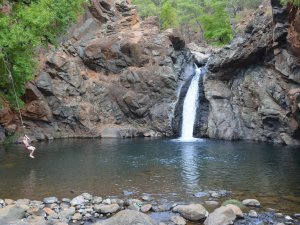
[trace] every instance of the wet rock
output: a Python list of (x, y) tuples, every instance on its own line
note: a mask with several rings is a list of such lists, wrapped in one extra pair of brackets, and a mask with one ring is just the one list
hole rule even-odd
[(215, 211), (208, 215), (208, 216), (204, 223), (206, 225), (225, 225), (232, 224), (236, 217), (235, 213), (234, 212), (230, 207), (222, 206), (221, 207), (216, 209)]
[(76, 197), (71, 200), (70, 204), (73, 206), (80, 205), (84, 203), (85, 201), (84, 197), (81, 195), (80, 195)]
[(295, 213), (297, 214), (293, 214), (293, 217), (297, 219), (300, 219), (300, 213)]
[(284, 215), (281, 213), (274, 213), (274, 216), (278, 218), (282, 218)]
[(94, 204), (98, 204), (102, 203), (102, 199), (103, 201), (102, 197), (94, 196), (92, 200), (93, 205)]
[(220, 198), (221, 196), (221, 194), (216, 191), (211, 191), (208, 193), (212, 196), (210, 197), (216, 198)]
[(208, 214), (207, 210), (200, 204), (192, 204), (188, 205), (178, 205), (171, 210), (174, 212), (180, 213), (180, 215), (184, 218), (188, 220), (194, 221), (198, 221), (206, 217)]
[(130, 210), (125, 210), (118, 213), (114, 216), (109, 219), (95, 223), (93, 224), (96, 225), (117, 225), (115, 224), (122, 225), (142, 224), (144, 225), (157, 225), (157, 223), (152, 219), (148, 216), (142, 213), (136, 211)]
[(81, 220), (82, 218), (82, 214), (78, 213), (75, 213), (72, 217), (73, 220)]
[(11, 199), (6, 199), (4, 200), (6, 205), (10, 205), (14, 204), (15, 201)]
[(292, 218), (289, 216), (285, 216), (285, 220), (288, 221), (292, 222), (293, 220), (294, 222), (293, 218)]
[(0, 224), (9, 224), (9, 222), (17, 219), (21, 219), (24, 218), (26, 209), (18, 205), (10, 205), (3, 208), (0, 208)]
[(147, 205), (143, 205), (140, 210), (141, 210), (141, 212), (145, 213), (151, 210), (152, 206), (151, 204), (145, 204)]
[(220, 203), (216, 201), (205, 201), (205, 204), (209, 206), (218, 206)]
[(96, 212), (105, 214), (110, 213), (114, 213), (118, 211), (119, 209), (119, 205), (117, 204), (106, 205), (102, 204), (103, 205), (95, 205), (94, 208)]
[(242, 211), (238, 206), (231, 204), (227, 204), (229, 205), (224, 206), (230, 208), (234, 213), (236, 217), (243, 218), (244, 216)]
[(105, 199), (101, 202), (104, 204), (107, 204), (108, 205), (112, 204), (112, 200), (108, 198), (109, 199)]
[(246, 199), (242, 201), (243, 204), (247, 206), (251, 206), (260, 207), (260, 202), (258, 200), (254, 199)]
[(289, 146), (296, 146), (300, 144), (300, 141), (293, 138), (289, 135), (285, 133), (281, 133), (280, 136), (285, 144)]
[(128, 196), (133, 194), (134, 192), (124, 190), (123, 192), (122, 192), (124, 196)]
[(6, 137), (5, 131), (4, 127), (0, 125), (0, 143), (4, 142), (4, 141)]
[(195, 197), (200, 198), (204, 197), (209, 196), (209, 193), (205, 192), (198, 192), (194, 194)]
[(82, 195), (85, 200), (90, 201), (94, 198), (93, 197), (91, 194), (87, 193), (83, 193)]
[(257, 218), (258, 216), (257, 212), (253, 210), (250, 210), (248, 214), (250, 217)]
[(30, 200), (28, 199), (19, 199), (14, 203), (17, 205), (27, 205), (27, 207), (30, 203)]
[(151, 195), (143, 195), (142, 198), (143, 201), (151, 201), (153, 198), (152, 199)]
[(59, 200), (55, 197), (46, 197), (48, 198), (44, 198), (43, 201), (45, 204), (50, 204), (59, 202), (57, 201)]
[(170, 210), (171, 208), (171, 206), (166, 204), (163, 205), (153, 206), (152, 209), (154, 212), (165, 212)]
[(101, 136), (103, 138), (121, 138), (120, 132), (118, 128), (106, 128), (102, 131)]
[(75, 214), (75, 208), (73, 207), (69, 207), (71, 208), (61, 210), (59, 213), (59, 218), (64, 219), (66, 219), (68, 221), (72, 219), (74, 214)]
[(179, 216), (172, 216), (171, 219), (172, 222), (177, 225), (185, 225), (186, 223), (185, 219), (183, 217)]
[(62, 200), (61, 201), (66, 203), (70, 203), (71, 201), (71, 199), (66, 198), (62, 198)]

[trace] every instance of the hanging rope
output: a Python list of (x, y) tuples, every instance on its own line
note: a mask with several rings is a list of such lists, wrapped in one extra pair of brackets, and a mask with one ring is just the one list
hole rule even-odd
[(15, 99), (17, 106), (21, 122), (23, 131), (25, 135), (25, 127), (21, 113), (19, 104), (17, 96), (14, 82), (13, 77), (11, 71), (9, 67), (9, 62), (7, 60), (7, 55), (5, 51), (4, 52), (3, 50), (4, 54), (3, 60), (5, 68), (6, 69), (8, 73), (8, 77), (13, 87), (13, 91), (14, 93)]

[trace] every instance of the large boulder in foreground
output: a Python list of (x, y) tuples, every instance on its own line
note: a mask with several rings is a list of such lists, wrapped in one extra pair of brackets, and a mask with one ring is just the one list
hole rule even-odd
[(142, 225), (157, 225), (157, 223), (152, 219), (148, 216), (142, 213), (132, 210), (125, 210), (118, 213), (114, 216), (106, 220), (99, 222), (98, 222), (93, 225)]
[(9, 224), (9, 222), (17, 219), (21, 219), (24, 218), (25, 214), (26, 208), (22, 207), (18, 205), (10, 205), (0, 209), (0, 224)]
[(223, 206), (219, 208), (218, 208), (212, 213), (208, 216), (204, 223), (204, 225), (225, 225), (232, 224), (236, 217), (234, 210), (231, 207)]

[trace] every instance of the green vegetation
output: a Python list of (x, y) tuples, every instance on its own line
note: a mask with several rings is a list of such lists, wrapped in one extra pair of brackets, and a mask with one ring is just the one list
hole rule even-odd
[(296, 6), (300, 6), (300, 0), (281, 0), (281, 3), (284, 4), (291, 3), (291, 4)]
[(204, 37), (208, 43), (219, 45), (223, 45), (228, 43), (232, 39), (233, 35), (232, 19), (238, 16), (237, 12), (244, 9), (257, 8), (261, 4), (262, 0), (133, 0), (132, 2), (137, 5), (141, 17), (143, 18), (149, 16), (159, 16), (163, 30), (172, 27), (180, 28), (181, 32), (186, 32), (186, 30), (204, 33)]
[(82, 5), (85, 0), (36, 0), (2, 1), (0, 3), (0, 51), (0, 90), (11, 103), (15, 104), (10, 81), (8, 80), (10, 72), (16, 85), (17, 97), (21, 96), (24, 92), (25, 83), (33, 78), (37, 66), (36, 59), (36, 54), (38, 47), (45, 46), (56, 43), (56, 37), (65, 30), (68, 24), (76, 19), (78, 14), (82, 8)]

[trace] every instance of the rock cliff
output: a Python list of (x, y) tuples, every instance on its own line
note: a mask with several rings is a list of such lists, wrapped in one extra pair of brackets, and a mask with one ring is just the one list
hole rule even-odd
[(300, 134), (300, 91), (299, 42), (298, 38), (300, 34), (299, 17), (299, 10), (291, 6), (283, 7), (278, 0), (272, 0), (272, 14), (268, 12), (267, 7), (262, 7), (255, 15), (255, 19), (249, 23), (243, 35), (237, 38), (228, 46), (212, 55), (208, 64), (208, 72), (204, 78), (204, 86), (205, 98), (209, 106), (206, 130), (201, 134), (214, 138), (233, 140), (240, 139), (289, 144), (299, 144)]
[[(78, 24), (69, 31), (69, 35), (61, 40), (61, 45), (48, 53), (40, 56), (41, 69), (34, 81), (28, 83), (23, 99), (26, 104), (22, 112), (26, 128), (26, 133), (38, 140), (69, 137), (120, 137), (173, 135), (171, 123), (175, 104), (177, 100), (176, 91), (178, 80), (191, 56), (184, 46), (184, 42), (176, 32), (172, 30), (161, 32), (157, 18), (150, 18), (140, 23), (135, 7), (125, 0), (106, 1), (102, 0), (93, 0)], [(7, 127), (7, 112), (3, 110), (4, 115), (1, 124)], [(20, 123), (15, 119), (14, 131), (21, 131)]]

